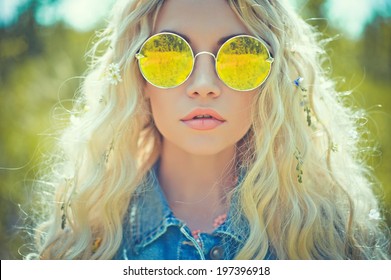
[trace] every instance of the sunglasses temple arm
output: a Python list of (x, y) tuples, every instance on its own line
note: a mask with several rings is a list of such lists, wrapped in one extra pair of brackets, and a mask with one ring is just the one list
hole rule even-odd
[(274, 58), (273, 57), (269, 57), (266, 61), (270, 63), (273, 63), (274, 62)]
[(145, 57), (145, 56), (139, 53), (136, 53), (135, 56), (136, 59), (139, 60)]

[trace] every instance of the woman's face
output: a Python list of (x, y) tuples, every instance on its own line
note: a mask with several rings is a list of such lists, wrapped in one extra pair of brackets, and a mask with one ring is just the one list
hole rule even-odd
[[(162, 135), (164, 144), (170, 144), (188, 153), (198, 155), (213, 155), (235, 147), (236, 143), (244, 136), (251, 126), (251, 105), (258, 89), (242, 92), (231, 89), (218, 79), (215, 69), (215, 62), (212, 56), (207, 54), (197, 56), (192, 74), (187, 81), (175, 88), (167, 89), (158, 88), (146, 82), (144, 90), (150, 100), (153, 118), (158, 130)], [(250, 34), (246, 28), (229, 6), (225, 0), (216, 0), (212, 1), (204, 0), (166, 0), (159, 13), (154, 31), (155, 34), (164, 31), (176, 33), (186, 38), (193, 49), (194, 54), (205, 51), (216, 54), (222, 43), (221, 39), (240, 34)], [(193, 119), (194, 115), (198, 115), (197, 119)]]

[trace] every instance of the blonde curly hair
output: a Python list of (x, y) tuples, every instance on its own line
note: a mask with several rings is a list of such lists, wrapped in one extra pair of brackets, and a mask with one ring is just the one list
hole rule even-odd
[[(360, 128), (358, 124), (362, 112), (353, 110), (345, 105), (334, 84), (322, 69), (325, 56), (319, 33), (278, 0), (227, 0), (230, 6), (254, 36), (262, 36), (269, 44), (275, 60), (269, 78), (261, 88), (252, 109), (252, 127), (240, 143), (240, 165), (247, 171), (237, 191), (240, 198), (240, 210), (250, 223), (249, 236), (235, 259), (263, 259), (269, 249), (279, 259), (388, 259), (386, 234), (382, 231), (382, 219), (370, 219), (369, 212), (380, 208), (372, 189), (375, 181), (369, 169), (360, 158)], [(27, 258), (62, 259), (111, 259), (121, 245), (123, 219), (131, 199), (140, 181), (159, 157), (161, 138), (152, 121), (149, 105), (143, 94), (143, 81), (134, 57), (141, 45), (150, 35), (163, 0), (126, 0), (117, 2), (107, 28), (99, 36), (91, 51), (92, 63), (84, 82), (80, 94), (76, 96), (70, 124), (62, 133), (52, 160), (45, 162), (47, 173), (39, 182), (43, 182), (41, 213), (37, 218), (34, 249)], [(305, 80), (294, 80), (303, 76)]]

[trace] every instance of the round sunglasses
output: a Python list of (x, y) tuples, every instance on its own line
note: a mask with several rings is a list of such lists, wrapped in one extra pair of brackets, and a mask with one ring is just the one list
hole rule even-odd
[(219, 49), (216, 56), (212, 53), (204, 51), (198, 53), (194, 55), (192, 48), (186, 40), (180, 36), (176, 34), (168, 32), (162, 32), (149, 37), (142, 45), (139, 52), (135, 56), (138, 61), (139, 68), (144, 78), (151, 84), (156, 87), (165, 89), (177, 87), (185, 82), (189, 77), (193, 70), (196, 57), (202, 54), (210, 54), (215, 60), (215, 69), (218, 76), (227, 86), (235, 90), (242, 91), (250, 91), (262, 85), (270, 74), (272, 64), (274, 60), (264, 42), (257, 38), (249, 35), (241, 35), (235, 36), (227, 40)]

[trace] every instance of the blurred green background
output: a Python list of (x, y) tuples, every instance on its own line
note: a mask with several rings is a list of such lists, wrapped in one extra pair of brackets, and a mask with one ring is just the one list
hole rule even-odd
[[(71, 108), (71, 99), (82, 81), (78, 77), (85, 71), (87, 64), (84, 54), (91, 45), (96, 30), (102, 28), (110, 6), (113, 0), (0, 0), (0, 218), (0, 259), (21, 259), (19, 252), (24, 252), (22, 227), (28, 216), (33, 200), (31, 182), (36, 179), (37, 165), (52, 144), (48, 137), (57, 117), (61, 119), (61, 110), (55, 109), (59, 107)], [(308, 0), (290, 0), (302, 16), (324, 33), (326, 37), (334, 38), (328, 45), (330, 60), (327, 64), (341, 91), (354, 90), (348, 101), (355, 106), (366, 109), (368, 113), (367, 127), (370, 131), (365, 137), (375, 147), (372, 155), (367, 157), (368, 162), (373, 168), (377, 177), (382, 184), (382, 188), (376, 190), (383, 203), (385, 215), (389, 226), (391, 223), (391, 81), (391, 5), (389, 0)]]

